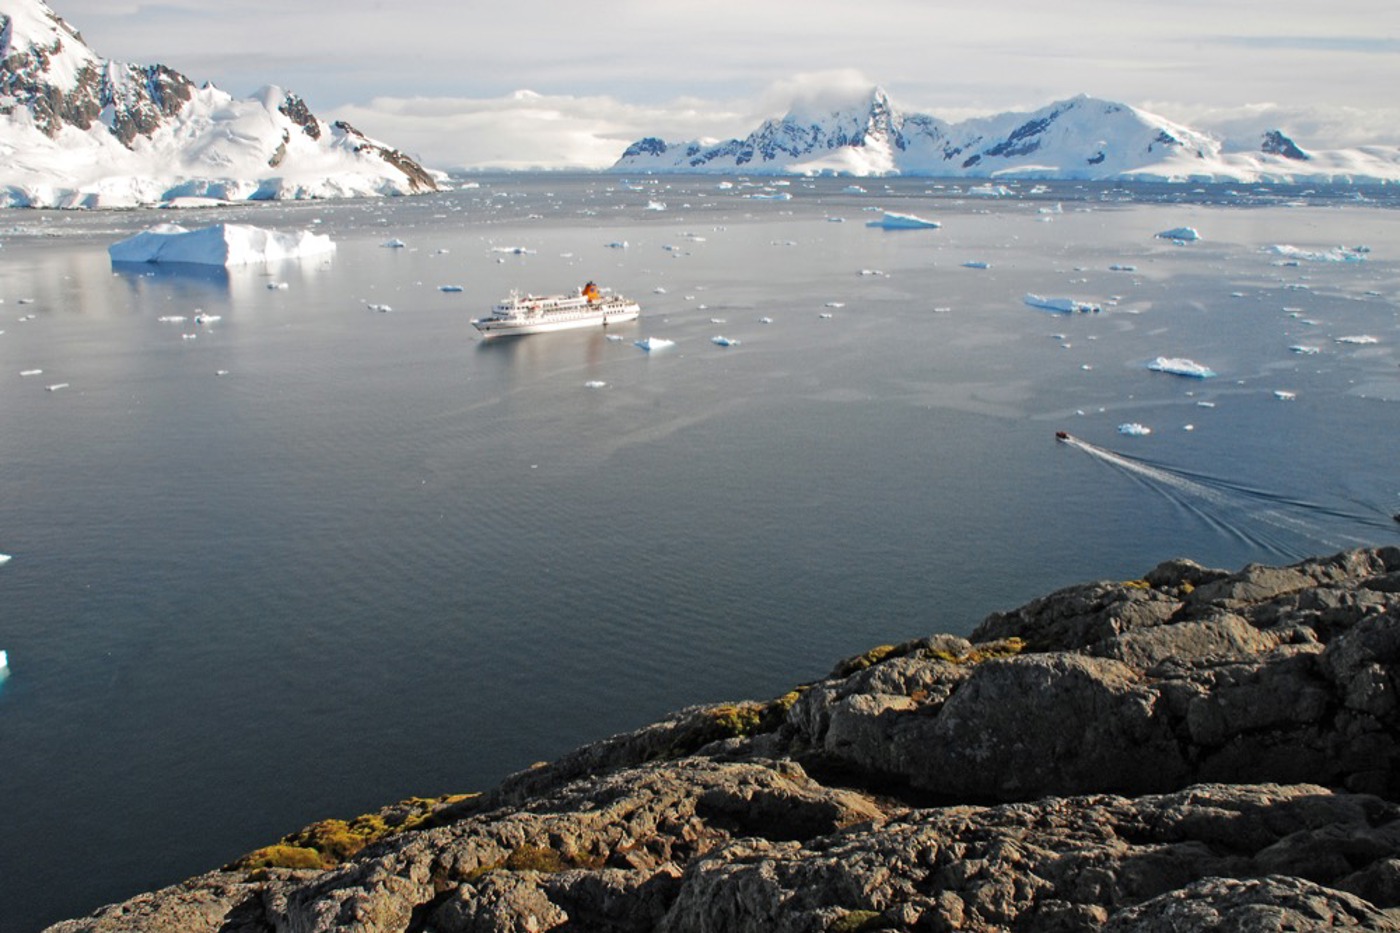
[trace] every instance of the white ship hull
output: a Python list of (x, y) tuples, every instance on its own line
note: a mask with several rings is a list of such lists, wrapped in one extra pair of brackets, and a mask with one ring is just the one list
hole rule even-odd
[(472, 325), (486, 337), (532, 334), (594, 326), (603, 326), (635, 320), (640, 316), (640, 305), (620, 296), (602, 297), (595, 289), (590, 296), (582, 293), (576, 296), (524, 297), (515, 294), (494, 308), (490, 316), (473, 320)]

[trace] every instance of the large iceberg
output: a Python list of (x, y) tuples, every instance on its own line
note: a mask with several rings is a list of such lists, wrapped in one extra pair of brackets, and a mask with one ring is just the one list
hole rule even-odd
[(309, 232), (286, 233), (243, 224), (222, 224), (191, 230), (176, 224), (161, 224), (109, 246), (109, 256), (114, 263), (180, 263), (229, 267), (276, 260), (295, 259), (334, 252), (336, 247), (330, 237)]
[(1023, 302), (1029, 306), (1045, 310), (1064, 313), (1096, 313), (1102, 310), (1100, 305), (1071, 298), (1048, 298), (1033, 293), (1029, 293), (1024, 296)]
[(1147, 364), (1150, 370), (1194, 378), (1206, 378), (1213, 377), (1217, 374), (1207, 367), (1185, 358), (1169, 358), (1159, 356)]
[(1193, 242), (1198, 241), (1201, 237), (1198, 231), (1192, 227), (1179, 227), (1159, 232), (1155, 236), (1159, 238), (1171, 240), (1178, 242)]
[(937, 229), (942, 225), (938, 222), (927, 220), (914, 215), (885, 211), (881, 219), (869, 221), (866, 226), (894, 230), (913, 229)]

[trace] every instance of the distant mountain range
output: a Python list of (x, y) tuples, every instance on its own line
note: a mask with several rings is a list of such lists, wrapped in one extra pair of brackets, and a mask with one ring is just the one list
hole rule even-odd
[(6, 0), (0, 14), (0, 206), (67, 207), (123, 207), (194, 199), (251, 200), (404, 194), (436, 189), (438, 180), (413, 159), (341, 122), (326, 123), (316, 117), (298, 96), (276, 87), (266, 87), (248, 99), (238, 100), (212, 85), (197, 87), (188, 77), (163, 65), (133, 65), (102, 59), (42, 0)]
[(1202, 182), (1221, 181), (1323, 183), (1400, 183), (1400, 147), (1384, 146), (1305, 152), (1280, 131), (1265, 132), (1257, 151), (1225, 152), (1221, 140), (1128, 105), (1083, 96), (1057, 102), (1032, 113), (1007, 113), (953, 124), (924, 114), (899, 112), (879, 87), (859, 99), (841, 106), (801, 106), (779, 119), (770, 119), (742, 140), (670, 143), (651, 136), (633, 143), (613, 167), (614, 171), (672, 173), (903, 175), (954, 177)]

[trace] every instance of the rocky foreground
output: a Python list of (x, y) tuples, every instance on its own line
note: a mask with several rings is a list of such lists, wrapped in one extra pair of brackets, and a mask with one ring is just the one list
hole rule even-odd
[(665, 931), (669, 933), (915, 930), (1400, 930), (1400, 724), (1395, 663), (1400, 656), (1400, 547), (1353, 551), (1278, 569), (1254, 565), (1232, 574), (1173, 560), (1138, 580), (1077, 585), (986, 620), (966, 639), (944, 635), (880, 649), (842, 663), (829, 678), (774, 701), (695, 708), (513, 776), (485, 796), (406, 802), (356, 820), (317, 823), (226, 868), (56, 926), (51, 931), (162, 931), (240, 933), (271, 931)]

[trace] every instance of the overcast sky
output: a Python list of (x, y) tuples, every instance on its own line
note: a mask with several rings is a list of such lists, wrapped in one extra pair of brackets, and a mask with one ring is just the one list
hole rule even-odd
[(197, 0), (50, 0), (50, 7), (76, 27), (99, 55), (133, 63), (160, 62), (242, 97), (269, 83), (298, 92), (319, 116), (347, 119), (363, 131), (424, 158), (436, 167), (565, 165), (601, 167), (640, 135), (659, 135), (671, 140), (747, 134), (764, 117), (782, 115), (794, 96), (818, 88), (882, 85), (900, 108), (952, 120), (1006, 110), (1031, 110), (1081, 92), (1130, 104), (1232, 139), (1253, 142), (1264, 129), (1282, 127), (1306, 147), (1400, 142), (1400, 4), (1393, 0), (1055, 0), (994, 0), (982, 3), (923, 0), (499, 0), (487, 4), (441, 0)]

